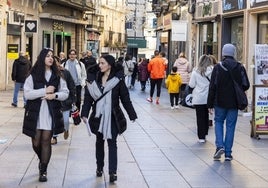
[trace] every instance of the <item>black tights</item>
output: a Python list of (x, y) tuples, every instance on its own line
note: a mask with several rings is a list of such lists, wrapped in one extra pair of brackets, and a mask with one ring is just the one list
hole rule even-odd
[(51, 157), (51, 144), (52, 132), (49, 130), (35, 130), (37, 131), (35, 136), (36, 137), (32, 138), (32, 145), (33, 149), (37, 155), (40, 161), (40, 163), (46, 164), (46, 165), (48, 164)]

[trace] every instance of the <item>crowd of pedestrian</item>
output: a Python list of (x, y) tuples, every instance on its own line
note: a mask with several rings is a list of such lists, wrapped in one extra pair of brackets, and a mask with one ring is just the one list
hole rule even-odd
[[(150, 104), (154, 102), (159, 106), (162, 86), (164, 82), (169, 94), (170, 107), (172, 110), (180, 108), (180, 103), (184, 100), (186, 87), (192, 88), (192, 104), (196, 112), (196, 122), (198, 142), (204, 144), (209, 131), (210, 119), (210, 113), (214, 115), (216, 152), (213, 156), (214, 160), (219, 160), (222, 154), (225, 154), (225, 160), (229, 161), (233, 159), (232, 154), (232, 148), (238, 111), (238, 104), (236, 100), (234, 86), (234, 80), (246, 91), (250, 86), (245, 68), (236, 60), (236, 48), (231, 44), (225, 44), (222, 50), (222, 59), (219, 63), (214, 56), (205, 54), (200, 57), (194, 68), (188, 60), (185, 53), (181, 52), (174, 63), (169, 62), (165, 52), (155, 50), (152, 59), (138, 58), (130, 55), (122, 56), (116, 60), (111, 54), (103, 55), (97, 60), (89, 50), (81, 53), (82, 57), (78, 59), (78, 52), (74, 49), (69, 50), (67, 59), (64, 52), (60, 52), (58, 57), (54, 54), (52, 49), (46, 48), (42, 49), (36, 61), (33, 65), (23, 52), (20, 53), (19, 58), (14, 61), (12, 72), (12, 79), (15, 83), (12, 107), (18, 107), (18, 94), (21, 89), (23, 90), (25, 113), (23, 123), (23, 133), (31, 138), (32, 147), (39, 160), (39, 182), (47, 182), (47, 168), (51, 157), (52, 149), (51, 145), (57, 144), (57, 135), (63, 133), (64, 139), (68, 139), (71, 113), (74, 106), (79, 110), (82, 122), (88, 125), (96, 137), (95, 151), (96, 161), (96, 176), (101, 177), (103, 173), (105, 148), (104, 147), (105, 139), (108, 144), (108, 169), (111, 183), (117, 180), (117, 137), (125, 131), (127, 120), (121, 108), (121, 103), (130, 120), (134, 122), (138, 117), (131, 101), (129, 90), (135, 89), (135, 81), (140, 82), (140, 91), (144, 93), (148, 84), (150, 88), (147, 100)], [(171, 65), (171, 71), (167, 73), (167, 68)], [(154, 98), (155, 87), (156, 93)], [(224, 121), (226, 124), (224, 129)]]

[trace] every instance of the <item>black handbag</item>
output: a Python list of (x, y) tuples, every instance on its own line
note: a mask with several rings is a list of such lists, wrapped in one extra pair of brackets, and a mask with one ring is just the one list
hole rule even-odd
[(100, 126), (101, 116), (99, 117), (95, 117), (95, 112), (96, 111), (92, 112), (88, 120), (91, 131), (93, 134), (97, 134), (99, 127)]
[(121, 134), (127, 129), (127, 121), (123, 112), (121, 108), (119, 106), (114, 108), (113, 107), (112, 112), (113, 113), (115, 120), (118, 130), (118, 133)]
[[(233, 85), (235, 92), (237, 104), (238, 109), (241, 110), (245, 110), (248, 105), (248, 100), (245, 92), (239, 84), (235, 81), (233, 76), (231, 72), (226, 68), (222, 65), (222, 62), (220, 62), (220, 66), (226, 71), (228, 71), (233, 83)], [(241, 71), (241, 66), (240, 69)]]

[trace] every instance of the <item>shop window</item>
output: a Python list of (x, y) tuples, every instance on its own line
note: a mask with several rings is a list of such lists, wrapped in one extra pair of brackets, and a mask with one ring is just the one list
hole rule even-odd
[(258, 39), (257, 43), (260, 44), (268, 44), (268, 14), (261, 14), (263, 15), (259, 15), (258, 22), (259, 22), (258, 25)]
[(237, 17), (239, 18), (235, 18), (231, 19), (231, 43), (235, 45), (236, 46), (237, 54), (237, 60), (240, 61), (244, 58), (242, 58), (243, 52), (243, 21), (243, 17)]

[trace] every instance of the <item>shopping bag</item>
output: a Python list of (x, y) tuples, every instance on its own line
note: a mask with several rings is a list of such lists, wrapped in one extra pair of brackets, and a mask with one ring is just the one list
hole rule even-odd
[(81, 122), (80, 113), (79, 115), (79, 110), (74, 104), (72, 107), (71, 114), (72, 120), (73, 118), (74, 125), (79, 125)]
[(181, 105), (186, 107), (193, 108), (194, 108), (193, 104), (192, 103), (192, 97), (193, 99), (192, 94), (193, 88), (189, 87), (189, 85), (187, 85), (185, 89), (183, 100), (182, 99)]

